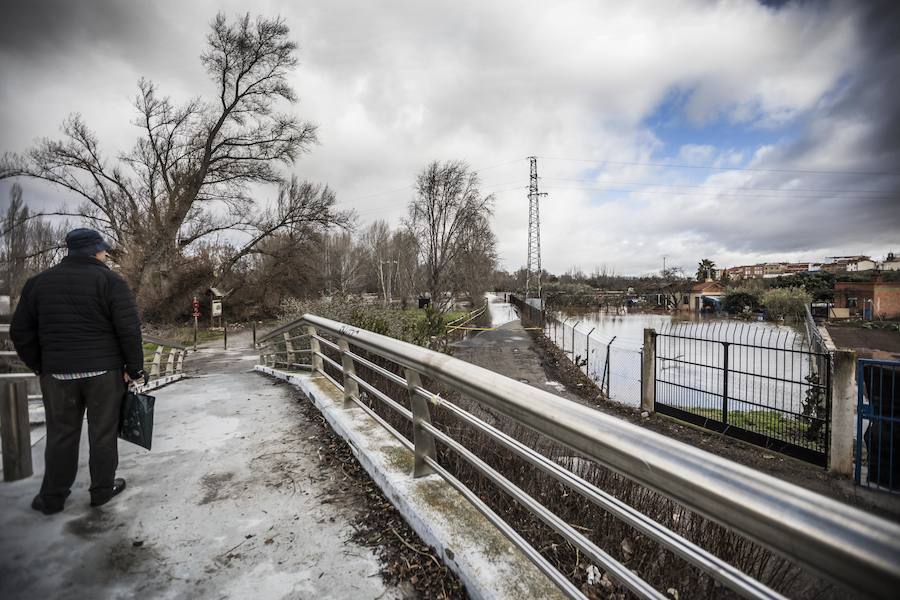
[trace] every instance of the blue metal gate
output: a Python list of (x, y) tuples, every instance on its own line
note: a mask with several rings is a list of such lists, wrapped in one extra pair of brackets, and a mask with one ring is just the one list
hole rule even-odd
[(857, 366), (857, 384), (858, 390), (855, 480), (858, 485), (900, 493), (900, 394), (895, 386), (900, 380), (900, 361), (860, 359)]

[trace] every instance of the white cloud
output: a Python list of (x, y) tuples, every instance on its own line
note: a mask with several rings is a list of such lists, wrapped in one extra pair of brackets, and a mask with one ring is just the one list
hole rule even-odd
[[(865, 60), (857, 13), (848, 5), (799, 3), (774, 11), (751, 0), (640, 2), (420, 2), (362, 3), (338, 0), (300, 3), (270, 1), (253, 7), (264, 14), (285, 16), (300, 47), (301, 66), (293, 80), (301, 98), (297, 111), (320, 126), (321, 143), (294, 168), (302, 177), (330, 183), (343, 203), (358, 209), (363, 222), (380, 217), (397, 222), (405, 209), (416, 172), (433, 159), (465, 159), (476, 169), (522, 159), (481, 173), (487, 191), (498, 191), (495, 221), (504, 266), (515, 269), (525, 261), (527, 214), (528, 155), (650, 163), (664, 149), (679, 162), (735, 166), (755, 152), (751, 164), (772, 165), (787, 156), (787, 142), (773, 138), (772, 148), (721, 147), (705, 142), (667, 149), (645, 120), (676, 90), (685, 98), (685, 116), (700, 124), (720, 119), (775, 131), (788, 123), (827, 129), (828, 142), (802, 155), (803, 168), (842, 168), (859, 158), (872, 127), (871, 115), (860, 115), (858, 121), (822, 124), (814, 118), (826, 95)], [(622, 272), (654, 269), (663, 253), (688, 266), (702, 253), (728, 260), (878, 243), (891, 236), (855, 230), (834, 239), (785, 240), (807, 203), (765, 198), (752, 203), (744, 196), (661, 186), (702, 184), (696, 174), (636, 165), (608, 165), (598, 173), (590, 164), (541, 160), (542, 176), (575, 179), (594, 178), (595, 183), (569, 182), (567, 187), (623, 188), (610, 182), (650, 181), (659, 184), (643, 195), (568, 189), (558, 180), (542, 211), (544, 266), (552, 270), (608, 264)], [(1, 68), (5, 84), (0, 93), (0, 124), (5, 132), (3, 150), (23, 150), (35, 136), (52, 134), (65, 113), (79, 110), (112, 148), (124, 148), (133, 138), (129, 103), (138, 76), (147, 76), (181, 100), (208, 88), (199, 61), (207, 24), (221, 3), (173, 1), (133, 8), (127, 33), (85, 36), (73, 33), (64, 46), (36, 56), (6, 51)], [(709, 186), (758, 185), (767, 178), (742, 172), (709, 177)], [(244, 3), (228, 0), (223, 7), (231, 15), (246, 10)], [(835, 146), (839, 143), (858, 150), (852, 157)], [(803, 186), (780, 179), (771, 185)]]

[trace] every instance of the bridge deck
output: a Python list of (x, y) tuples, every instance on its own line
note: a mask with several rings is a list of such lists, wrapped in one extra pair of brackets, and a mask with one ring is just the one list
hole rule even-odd
[(207, 366), (223, 373), (207, 374), (202, 362), (193, 377), (157, 390), (155, 447), (151, 453), (121, 441), (119, 475), (127, 479), (129, 489), (104, 507), (89, 508), (86, 431), (83, 435), (80, 472), (64, 512), (47, 517), (28, 507), (41, 482), (43, 442), (35, 445), (35, 476), (15, 483), (0, 484), (0, 597), (9, 599), (42, 597), (97, 598), (127, 597), (280, 598), (388, 598), (400, 596), (397, 589), (385, 589), (373, 551), (348, 541), (350, 510), (338, 504), (321, 502), (329, 475), (319, 469), (314, 438), (290, 398), (297, 392), (253, 372), (249, 350), (203, 351), (197, 357), (208, 356)]

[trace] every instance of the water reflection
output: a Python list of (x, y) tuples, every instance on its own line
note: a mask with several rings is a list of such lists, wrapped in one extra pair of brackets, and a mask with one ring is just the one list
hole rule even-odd
[(507, 323), (518, 320), (518, 316), (513, 306), (507, 302), (504, 301), (504, 297), (498, 294), (488, 293), (486, 297), (488, 301), (488, 308), (491, 319), (491, 327), (499, 327)]

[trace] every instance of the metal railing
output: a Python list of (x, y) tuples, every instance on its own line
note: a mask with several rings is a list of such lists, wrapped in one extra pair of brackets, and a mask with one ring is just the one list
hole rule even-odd
[(146, 391), (157, 388), (182, 378), (184, 361), (188, 350), (184, 345), (174, 341), (152, 336), (143, 336), (143, 344), (155, 344), (155, 348), (152, 357), (148, 358), (145, 355), (144, 368), (149, 377), (148, 383), (136, 386), (139, 391)]
[[(31, 461), (30, 416), (29, 405), (34, 406), (37, 415), (43, 411), (41, 394), (37, 375), (30, 371), (19, 370), (12, 372), (0, 373), (0, 442), (2, 446), (4, 481), (12, 481), (32, 476), (33, 466)], [(152, 358), (144, 361), (144, 368), (150, 377), (148, 383), (136, 385), (136, 389), (141, 392), (152, 390), (182, 378), (184, 359), (187, 351), (184, 345), (173, 341), (151, 336), (143, 336), (143, 342), (156, 345)], [(0, 328), (1, 347), (0, 356), (6, 363), (6, 369), (16, 364), (20, 369), (24, 367), (14, 350), (6, 348), (10, 325), (2, 324)]]
[(857, 385), (858, 389), (855, 479), (857, 485), (896, 493), (900, 492), (900, 393), (896, 386), (900, 381), (900, 361), (861, 359), (857, 363)]
[[(308, 314), (259, 338), (261, 359), (267, 366), (305, 369), (326, 379), (344, 393), (344, 408), (358, 407), (367, 413), (415, 454), (414, 477), (436, 473), (458, 490), (571, 598), (584, 598), (581, 591), (484, 502), (437, 461), (436, 441), (455, 453), (633, 593), (644, 598), (666, 597), (479, 457), (446, 432), (432, 424), (431, 409), (447, 411), (466, 426), (476, 429), (521, 459), (624, 522), (742, 596), (750, 598), (779, 598), (778, 593), (514, 438), (448, 400), (422, 387), (423, 377), (477, 402), (479, 406), (509, 419), (689, 508), (810, 570), (874, 597), (892, 597), (900, 585), (900, 526), (767, 475), (458, 359), (355, 327)], [(400, 433), (361, 398), (363, 392), (401, 417), (412, 429), (412, 440)], [(408, 403), (392, 398), (356, 371), (372, 372), (407, 391)], [(403, 376), (373, 361), (382, 361), (402, 370)], [(331, 358), (322, 348), (338, 351), (340, 361)], [(298, 362), (300, 355), (310, 356), (309, 362)], [(309, 347), (296, 346), (302, 339)]]

